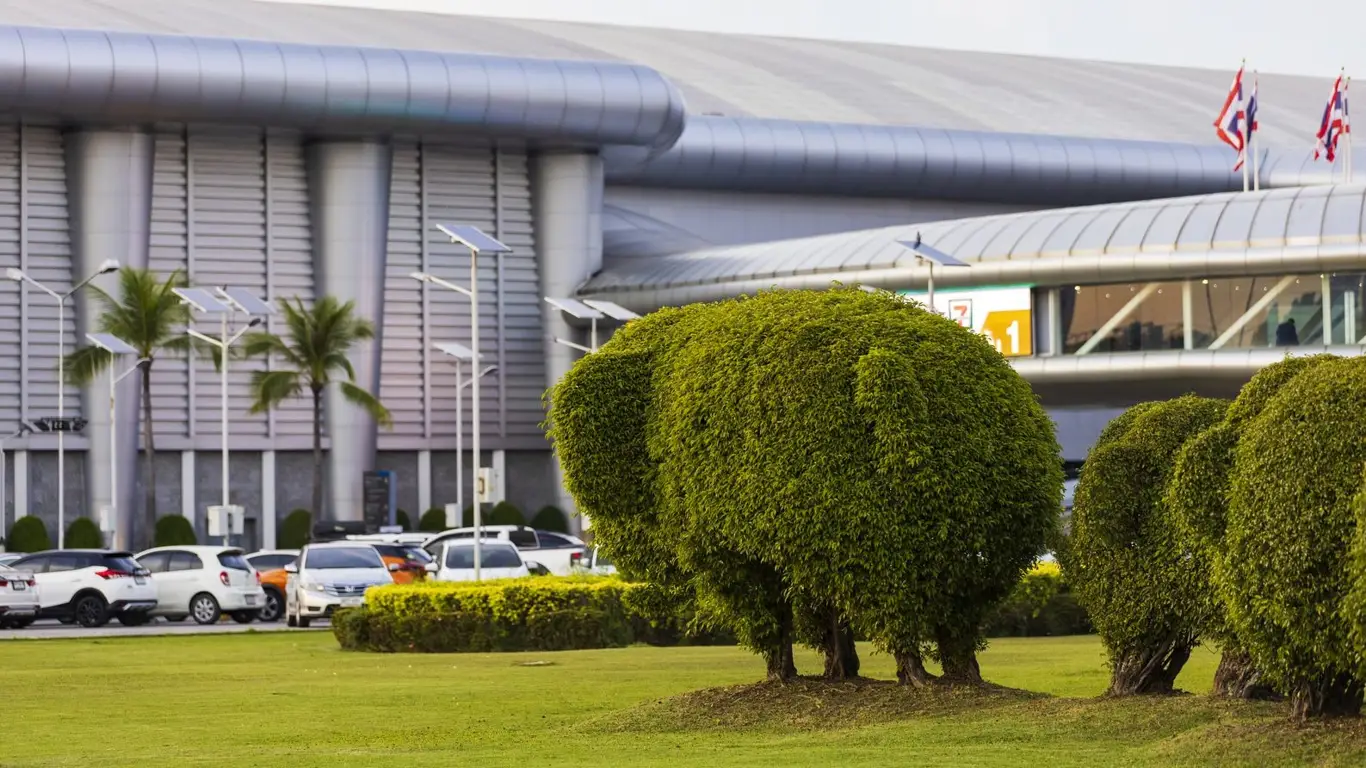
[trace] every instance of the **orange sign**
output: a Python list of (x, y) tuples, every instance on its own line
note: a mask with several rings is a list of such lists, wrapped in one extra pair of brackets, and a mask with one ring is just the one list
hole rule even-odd
[(1031, 312), (1027, 310), (1001, 310), (987, 313), (980, 332), (994, 345), (998, 352), (1008, 357), (1032, 355), (1032, 331)]

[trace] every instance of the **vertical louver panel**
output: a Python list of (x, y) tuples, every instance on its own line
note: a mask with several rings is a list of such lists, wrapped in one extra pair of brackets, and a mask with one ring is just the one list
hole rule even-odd
[[(190, 278), (192, 285), (209, 288), (229, 286), (247, 289), (259, 296), (266, 296), (266, 173), (263, 135), (258, 131), (191, 129), (188, 139), (191, 237)], [(258, 361), (234, 361), (229, 379), (228, 414), (232, 436), (265, 437), (268, 431), (266, 416), (248, 414), (251, 403), (249, 384), (251, 371), (263, 367)], [(195, 430), (197, 435), (221, 436), (220, 378), (211, 361), (201, 355), (195, 362), (194, 387)], [(195, 328), (216, 338), (222, 333), (219, 322), (196, 318)], [(230, 321), (229, 332), (235, 332), (246, 320), (240, 316)]]
[[(149, 268), (164, 279), (178, 270), (184, 275), (188, 271), (186, 160), (184, 129), (178, 125), (158, 129), (156, 136), (149, 258)], [(188, 360), (164, 355), (153, 366), (151, 389), (155, 420), (154, 429), (157, 436), (185, 437), (189, 435), (190, 379)]]
[[(19, 420), (22, 403), (22, 368), (21, 285), (8, 280), (0, 280), (0, 431), (8, 434)], [(0, 125), (0, 275), (6, 268), (21, 268), (21, 202), (19, 130), (17, 124)]]
[[(266, 208), (270, 236), (268, 247), (267, 290), (263, 293), (274, 303), (278, 298), (300, 299), (307, 308), (314, 299), (314, 277), (306, 166), (302, 141), (298, 134), (273, 134), (268, 137), (266, 148), (268, 176)], [(283, 403), (271, 416), (274, 436), (299, 437), (312, 435), (312, 409), (309, 400), (301, 398)], [(268, 326), (272, 332), (284, 335), (287, 331), (278, 315), (269, 319)]]
[(421, 150), (413, 141), (396, 141), (393, 146), (393, 155), (383, 333), (381, 399), (390, 412), (393, 420), (393, 429), (381, 432), (382, 438), (426, 438), (427, 420), (425, 410), (424, 361), (432, 357), (425, 352), (429, 345), (424, 338), (423, 310), (423, 286), (409, 275), (423, 269), (423, 186)]
[(543, 418), (542, 395), (545, 389), (544, 351), (542, 338), (541, 297), (532, 217), (531, 190), (526, 152), (504, 149), (500, 154), (498, 171), (499, 187), (499, 238), (513, 249), (503, 259), (503, 359), (499, 364), (506, 373), (505, 412), (507, 438), (540, 437), (543, 433), (540, 424)]

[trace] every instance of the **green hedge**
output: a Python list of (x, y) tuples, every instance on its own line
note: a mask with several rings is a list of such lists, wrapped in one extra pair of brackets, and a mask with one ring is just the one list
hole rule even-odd
[[(472, 583), (422, 582), (373, 588), (367, 595), (367, 607), (339, 612), (333, 623), (334, 634), (343, 649), (379, 652), (429, 652), (543, 651), (622, 647), (636, 641), (668, 644), (717, 640), (709, 635), (690, 636), (687, 619), (667, 620), (655, 615), (644, 615), (648, 585), (630, 583), (614, 578), (588, 577), (543, 577)], [(632, 600), (632, 594), (639, 594), (643, 600)]]
[(11, 525), (6, 541), (7, 551), (19, 553), (30, 553), (44, 551), (52, 548), (52, 543), (44, 522), (36, 516), (26, 516), (18, 519)]
[(495, 505), (482, 523), (489, 525), (526, 525), (526, 518), (517, 506), (507, 501), (502, 501)]
[(431, 507), (421, 516), (418, 527), (421, 532), (438, 533), (446, 530), (446, 513), (444, 508), (438, 507)]
[(533, 517), (529, 526), (535, 529), (568, 534), (569, 530), (568, 520), (564, 512), (554, 505), (547, 505), (539, 510)]
[(294, 509), (285, 519), (281, 525), (278, 540), (278, 547), (285, 549), (299, 549), (308, 543), (311, 537), (312, 515), (308, 510), (300, 509)]
[(99, 549), (104, 547), (104, 537), (97, 524), (88, 518), (80, 517), (72, 521), (66, 531), (64, 544), (67, 548), (80, 549)]
[(1093, 629), (1085, 610), (1079, 605), (1062, 577), (1061, 571), (1055, 563), (1041, 563), (1024, 576), (1013, 592), (997, 609), (984, 628), (987, 637), (1032, 637), (1089, 634)]
[(197, 536), (190, 521), (182, 515), (176, 514), (171, 514), (157, 518), (153, 545), (157, 547), (172, 546), (185, 546), (197, 544)]

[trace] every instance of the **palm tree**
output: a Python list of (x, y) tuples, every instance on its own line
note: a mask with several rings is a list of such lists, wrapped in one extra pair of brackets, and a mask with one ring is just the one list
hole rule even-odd
[[(183, 330), (190, 319), (189, 310), (172, 290), (188, 284), (179, 269), (163, 280), (151, 270), (125, 266), (119, 272), (119, 295), (117, 299), (92, 284), (101, 311), (95, 324), (99, 332), (112, 334), (132, 346), (140, 358), (148, 361), (141, 366), (142, 450), (145, 480), (145, 535), (150, 539), (156, 523), (156, 488), (153, 413), (150, 383), (152, 366), (160, 353), (186, 353), (193, 345)], [(87, 384), (110, 366), (114, 355), (96, 346), (83, 346), (67, 356), (65, 366), (68, 381), (77, 385)]]
[(376, 397), (355, 383), (355, 373), (347, 357), (355, 344), (375, 338), (371, 321), (355, 316), (353, 301), (339, 302), (335, 297), (324, 296), (307, 309), (299, 299), (278, 301), (288, 330), (288, 339), (266, 332), (252, 332), (242, 340), (242, 355), (246, 357), (266, 357), (284, 362), (280, 369), (253, 372), (251, 384), (254, 400), (251, 413), (262, 413), (306, 392), (312, 396), (314, 465), (312, 495), (312, 512), (320, 518), (322, 509), (322, 447), (323, 391), (335, 382), (347, 400), (365, 409), (383, 426), (391, 423), (389, 412)]

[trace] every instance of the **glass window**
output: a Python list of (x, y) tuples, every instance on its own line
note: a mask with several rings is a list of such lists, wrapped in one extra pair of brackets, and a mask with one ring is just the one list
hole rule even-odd
[(511, 543), (519, 549), (535, 549), (539, 547), (536, 531), (529, 529), (517, 529), (509, 532), (508, 539)]
[(228, 551), (219, 554), (217, 559), (222, 567), (235, 570), (248, 571), (252, 570), (251, 566), (247, 563), (241, 551)]
[(162, 551), (145, 555), (138, 560), (140, 564), (151, 573), (162, 573), (168, 571), (170, 553)]
[[(1184, 348), (1184, 337), (1181, 283), (1160, 283), (1116, 326), (1092, 349), (1093, 353), (1118, 352)], [(1147, 289), (1147, 283), (1133, 283), (1092, 286), (1076, 286), (1060, 291), (1061, 319), (1064, 341), (1064, 354), (1074, 354), (1131, 301)]]
[(253, 567), (259, 571), (275, 570), (282, 568), (296, 560), (298, 556), (287, 554), (266, 554), (251, 557), (247, 559)]
[(384, 563), (373, 547), (347, 547), (345, 548), (331, 548), (311, 549), (307, 551), (304, 566), (307, 569), (385, 568)]
[(1265, 305), (1225, 341), (1223, 348), (1235, 348), (1318, 345), (1324, 344), (1323, 311), (1323, 280), (1316, 274), (1300, 276), (1266, 276), (1235, 278), (1210, 278), (1197, 281), (1192, 290), (1192, 315), (1194, 348), (1207, 348), (1233, 328), (1236, 322), (1260, 303)]
[[(516, 549), (504, 544), (484, 544), (480, 550), (481, 568), (518, 568), (522, 566), (522, 561)], [(474, 569), (474, 546), (462, 543), (447, 549), (445, 567), (453, 569)]]
[(410, 560), (420, 563), (433, 562), (433, 558), (428, 552), (417, 546), (405, 546), (403, 549), (405, 556)]
[(11, 563), (11, 567), (20, 570), (26, 570), (35, 573), (39, 573), (46, 572), (50, 561), (50, 556), (46, 555), (38, 555), (30, 557), (21, 558)]
[(1366, 275), (1359, 273), (1330, 274), (1332, 331), (1330, 343), (1337, 344), (1358, 345), (1366, 334)]
[(83, 560), (79, 555), (71, 554), (55, 554), (49, 557), (46, 572), (63, 572), (75, 570), (86, 566)]
[(198, 570), (203, 569), (203, 564), (199, 557), (190, 552), (180, 551), (175, 551), (170, 553), (170, 558), (168, 571), (175, 571)]
[(553, 533), (537, 531), (536, 535), (538, 539), (540, 548), (551, 549), (558, 549), (571, 548), (579, 546), (565, 536)]
[(110, 553), (100, 557), (99, 566), (115, 572), (127, 574), (139, 573), (145, 569), (132, 557), (131, 553)]

